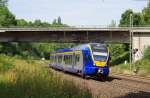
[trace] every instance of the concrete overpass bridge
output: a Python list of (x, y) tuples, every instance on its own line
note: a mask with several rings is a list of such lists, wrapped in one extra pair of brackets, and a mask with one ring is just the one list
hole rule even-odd
[(64, 42), (79, 42), (83, 43), (88, 42), (100, 42), (105, 41), (103, 42), (122, 43), (129, 43), (133, 45), (132, 50), (135, 49), (139, 50), (138, 51), (137, 54), (137, 58), (134, 59), (138, 59), (142, 57), (144, 49), (148, 46), (150, 45), (150, 27), (143, 27), (125, 28), (89, 28), (81, 27), (83, 28), (70, 27), (66, 27), (64, 28), (0, 28), (0, 42)]
[(9, 41), (13, 42), (12, 41), (16, 42), (20, 41), (27, 42), (37, 42), (41, 41), (48, 42), (90, 42), (94, 41), (99, 42), (99, 41), (112, 42), (129, 43), (129, 36), (130, 38), (129, 30), (126, 28), (72, 28), (68, 27), (70, 28), (0, 28), (0, 41), (5, 42)]

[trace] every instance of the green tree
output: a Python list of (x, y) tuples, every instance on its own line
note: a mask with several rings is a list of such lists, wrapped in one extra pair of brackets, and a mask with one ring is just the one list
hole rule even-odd
[(121, 16), (121, 18), (119, 26), (125, 27), (129, 27), (130, 25), (130, 15), (133, 14), (133, 11), (130, 9), (126, 10)]
[(42, 26), (42, 24), (41, 20), (38, 19), (34, 21), (34, 26)]
[(51, 27), (70, 27), (67, 25), (62, 23), (62, 20), (60, 16), (59, 17), (53, 20)]
[(142, 16), (143, 22), (142, 20), (143, 25), (150, 25), (150, 1), (147, 6), (147, 7), (144, 8), (142, 12)]
[(141, 13), (134, 13), (133, 16), (133, 26), (141, 26), (142, 20)]
[(107, 27), (116, 27), (116, 22), (113, 20), (112, 20), (110, 25)]
[(57, 20), (55, 18), (52, 23), (52, 25), (56, 25), (57, 24)]
[(46, 22), (42, 22), (42, 26), (45, 27), (50, 27), (52, 25), (50, 23)]
[(0, 27), (5, 26), (3, 27), (14, 26), (17, 24), (16, 21), (15, 16), (7, 9), (9, 8), (4, 7), (0, 7)]
[(60, 15), (57, 20), (57, 24), (61, 25), (62, 24)]
[(30, 20), (28, 23), (28, 26), (33, 26), (33, 24)]
[(140, 13), (135, 13), (130, 9), (126, 10), (121, 16), (121, 18), (119, 26), (124, 27), (129, 27), (130, 25), (130, 16), (132, 15), (133, 22), (133, 26), (137, 26), (141, 25), (141, 20), (142, 22), (141, 15)]
[(9, 10), (6, 5), (7, 5), (7, 0), (0, 0), (0, 27), (2, 27), (15, 26), (17, 23), (15, 17)]
[(26, 20), (22, 19), (18, 19), (17, 22), (17, 26), (28, 26), (28, 22)]
[(46, 22), (42, 22), (42, 21), (38, 19), (39, 20), (35, 20), (33, 23), (31, 22), (28, 23), (29, 26), (38, 27), (50, 27), (52, 25), (50, 23)]
[(7, 5), (8, 0), (0, 0), (0, 7), (6, 7)]

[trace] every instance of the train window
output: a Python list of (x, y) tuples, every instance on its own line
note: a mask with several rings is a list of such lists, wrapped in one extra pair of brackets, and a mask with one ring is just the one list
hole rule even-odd
[(51, 56), (50, 58), (50, 62), (53, 63), (54, 59), (54, 56)]
[(54, 62), (57, 63), (57, 56), (54, 57)]
[(66, 65), (66, 56), (64, 56), (64, 62)]
[(64, 61), (66, 65), (67, 62), (67, 56), (64, 56)]
[(76, 54), (75, 57), (75, 64), (76, 66), (79, 61), (80, 63), (80, 54)]
[(97, 61), (106, 61), (107, 60), (107, 56), (95, 55), (94, 54), (94, 59)]
[(62, 63), (62, 56), (58, 56), (58, 63)]
[(68, 56), (65, 56), (65, 64), (68, 64), (69, 60)]
[(79, 62), (80, 60), (80, 54), (76, 55), (76, 61)]
[(54, 56), (54, 62), (56, 62), (56, 56)]
[(53, 56), (53, 64), (55, 61), (55, 56)]
[(54, 56), (51, 56), (51, 61), (53, 64), (54, 60)]
[(68, 65), (72, 65), (72, 55), (65, 55), (64, 58), (65, 64)]
[(76, 54), (75, 57), (75, 64), (77, 67), (80, 62), (80, 54)]
[(95, 52), (107, 52), (107, 49), (105, 44), (91, 44), (92, 51)]
[(64, 59), (65, 64), (67, 64), (67, 56), (65, 54)]

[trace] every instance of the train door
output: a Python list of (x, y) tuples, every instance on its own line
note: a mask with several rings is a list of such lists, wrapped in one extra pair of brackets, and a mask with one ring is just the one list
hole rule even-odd
[(62, 70), (63, 66), (62, 62), (63, 60), (63, 55), (61, 54), (58, 55), (58, 61), (57, 59), (59, 68), (61, 68)]
[(56, 58), (55, 53), (53, 56), (53, 61), (52, 65), (55, 66)]
[(72, 68), (73, 62), (73, 56), (72, 58), (73, 54), (73, 53), (69, 54), (64, 55), (64, 67), (67, 68), (65, 67)]
[(50, 66), (53, 66), (54, 64), (54, 58), (55, 60), (54, 54), (51, 54), (50, 57)]
[(83, 65), (83, 56), (81, 51), (76, 51), (74, 55), (75, 65), (74, 63), (75, 67), (76, 68), (80, 70), (82, 69)]

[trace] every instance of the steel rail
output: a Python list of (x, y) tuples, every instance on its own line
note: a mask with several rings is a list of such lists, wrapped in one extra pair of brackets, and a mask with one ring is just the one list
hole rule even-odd
[(143, 83), (148, 84), (150, 85), (150, 77), (145, 77), (137, 75), (124, 74), (116, 73), (110, 73), (110, 77), (121, 78), (119, 79), (129, 80), (130, 81)]

